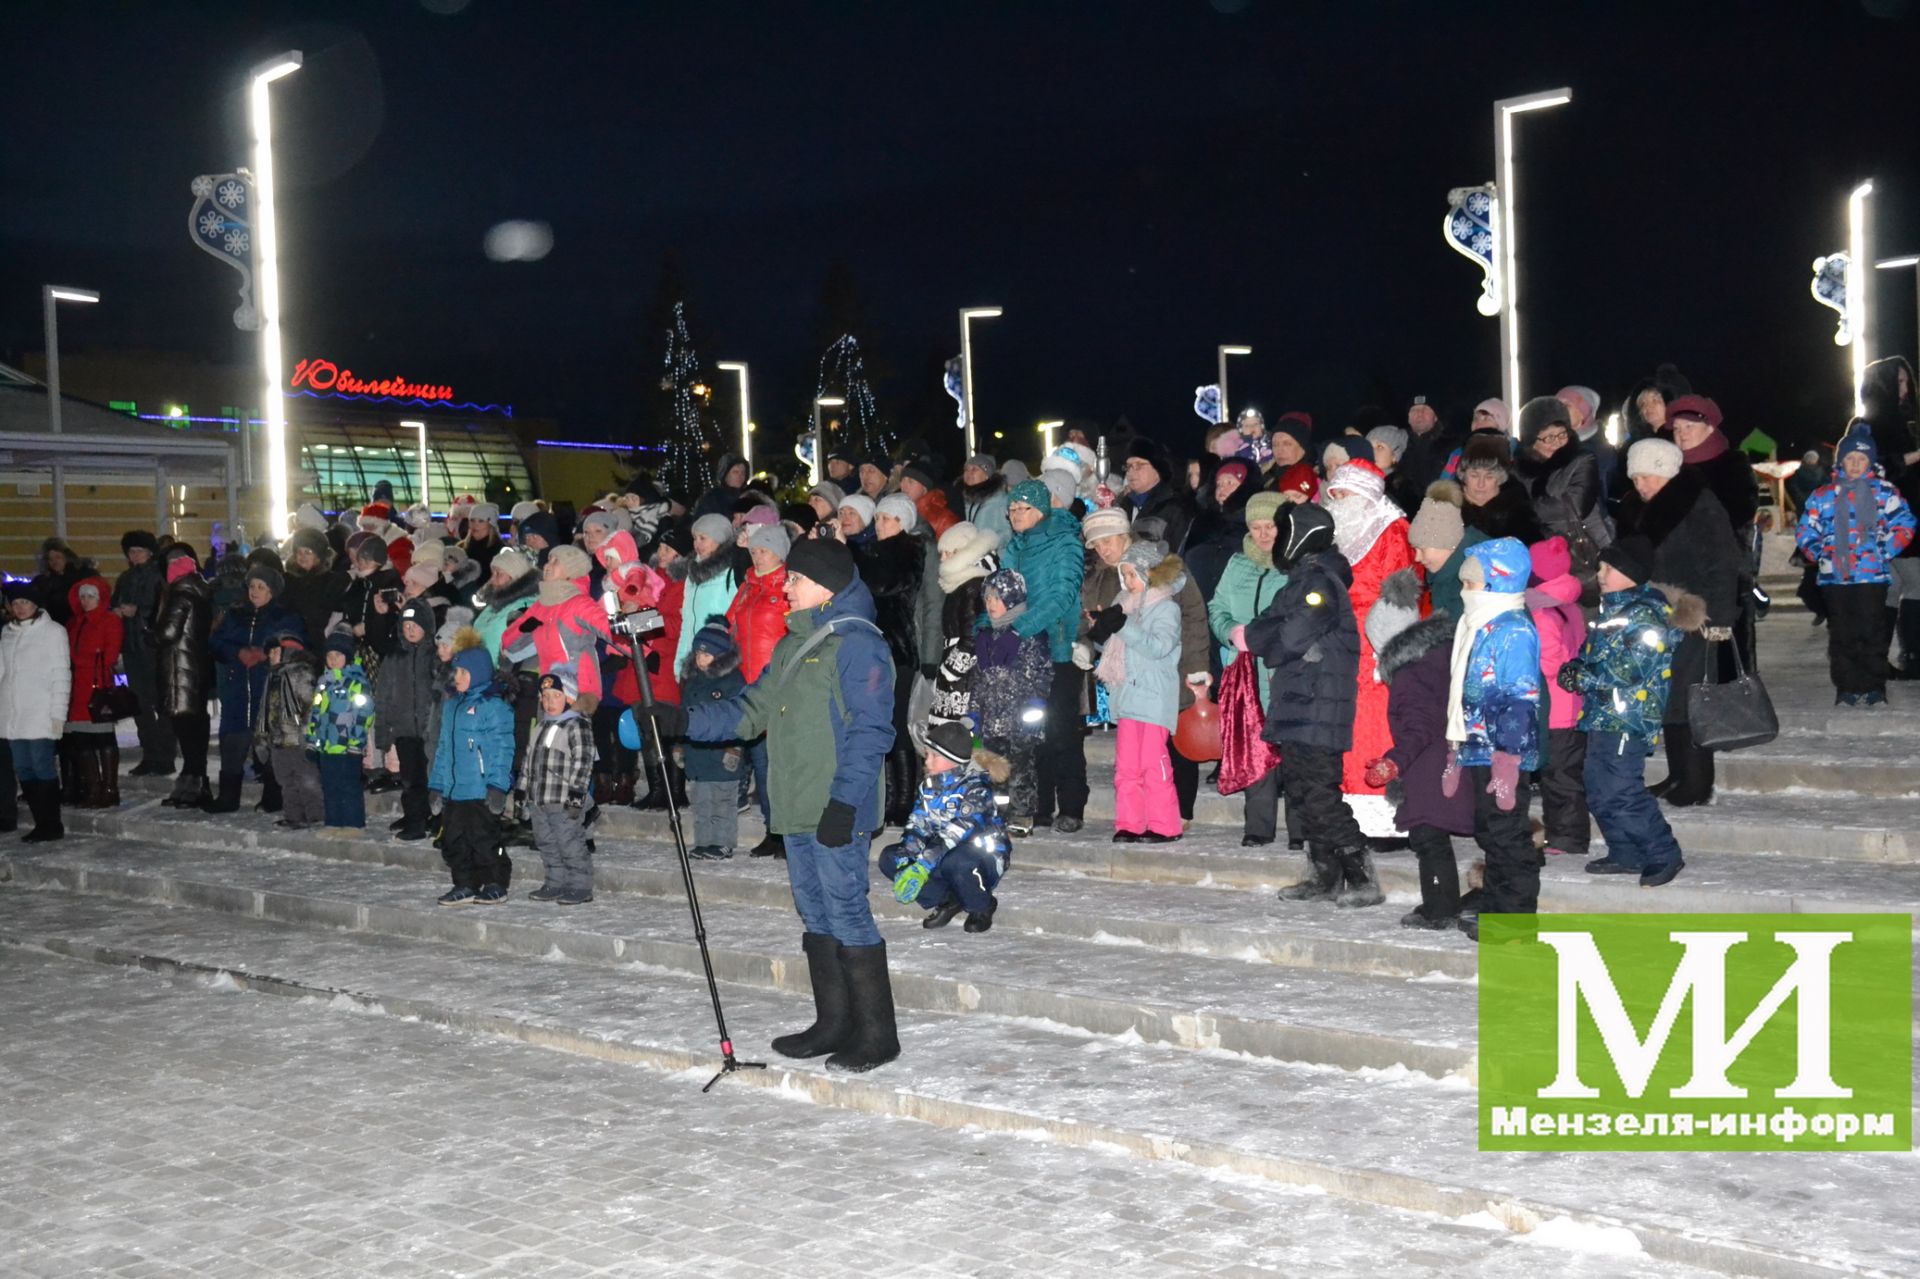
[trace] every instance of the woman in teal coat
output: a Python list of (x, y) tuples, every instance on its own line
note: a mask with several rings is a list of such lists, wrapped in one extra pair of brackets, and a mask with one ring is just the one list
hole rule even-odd
[[(1250, 499), (1245, 508), (1248, 528), (1241, 550), (1230, 558), (1208, 607), (1211, 629), (1221, 645), (1221, 663), (1228, 666), (1239, 654), (1236, 636), (1245, 626), (1264, 613), (1288, 582), (1288, 574), (1273, 563), (1272, 550), (1278, 535), (1278, 520), (1284, 500), (1278, 493), (1262, 492)], [(1243, 846), (1256, 847), (1271, 844), (1276, 834), (1280, 793), (1277, 770), (1273, 770), (1244, 792)], [(1272, 673), (1264, 661), (1255, 661), (1261, 707), (1267, 706)]]

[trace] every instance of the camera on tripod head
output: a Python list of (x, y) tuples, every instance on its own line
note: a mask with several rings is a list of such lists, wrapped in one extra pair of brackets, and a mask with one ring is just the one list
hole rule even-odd
[(639, 639), (662, 633), (667, 629), (664, 618), (658, 609), (649, 608), (630, 613), (617, 614), (610, 622), (610, 628), (613, 633), (629, 639)]

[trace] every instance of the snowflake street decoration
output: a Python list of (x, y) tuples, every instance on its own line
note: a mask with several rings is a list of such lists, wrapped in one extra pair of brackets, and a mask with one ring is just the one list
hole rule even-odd
[(1211, 384), (1195, 388), (1194, 412), (1204, 421), (1211, 425), (1223, 423), (1225, 419), (1221, 403), (1221, 395), (1219, 386)]
[(1849, 253), (1841, 252), (1816, 259), (1811, 266), (1814, 273), (1810, 291), (1815, 300), (1837, 312), (1840, 316), (1834, 339), (1836, 346), (1849, 346), (1853, 340), (1849, 320), (1847, 278), (1851, 263)]
[(1448, 211), (1443, 222), (1443, 234), (1448, 246), (1478, 264), (1483, 274), (1482, 293), (1476, 304), (1480, 314), (1491, 317), (1499, 314), (1502, 307), (1496, 264), (1496, 236), (1494, 221), (1497, 211), (1497, 192), (1493, 183), (1480, 186), (1455, 188), (1448, 194)]
[(669, 420), (666, 427), (666, 459), (659, 478), (668, 491), (688, 501), (705, 491), (712, 481), (707, 456), (716, 443), (695, 400), (694, 386), (700, 382), (698, 357), (690, 340), (683, 301), (674, 303), (673, 324), (668, 331), (661, 386), (669, 395)]
[(235, 269), (241, 274), (240, 303), (233, 315), (235, 326), (243, 330), (256, 330), (260, 321), (252, 299), (251, 223), (251, 182), (244, 174), (200, 175), (190, 182), (190, 193), (196, 198), (187, 218), (190, 237), (198, 247)]
[[(857, 339), (849, 334), (838, 339), (824, 353), (820, 362), (815, 399), (837, 394), (845, 399), (841, 437), (837, 443), (865, 454), (888, 454), (894, 441), (878, 417), (876, 402), (864, 370), (864, 362)], [(823, 440), (823, 447), (830, 452), (837, 442)]]
[(955, 400), (957, 407), (956, 426), (964, 431), (966, 423), (966, 415), (964, 377), (962, 357), (957, 355), (946, 362), (944, 369), (943, 382), (947, 394)]

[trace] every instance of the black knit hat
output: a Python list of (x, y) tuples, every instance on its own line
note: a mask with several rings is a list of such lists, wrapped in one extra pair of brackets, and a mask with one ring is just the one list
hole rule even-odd
[(1655, 550), (1650, 540), (1646, 536), (1636, 534), (1617, 539), (1599, 555), (1600, 564), (1611, 566), (1638, 585), (1646, 583), (1653, 573)]
[(1172, 468), (1165, 451), (1156, 441), (1144, 436), (1136, 436), (1126, 449), (1125, 460), (1130, 461), (1136, 458), (1142, 459), (1155, 469), (1162, 482), (1170, 481)]
[(145, 549), (151, 554), (157, 554), (159, 549), (158, 541), (154, 534), (145, 530), (131, 530), (122, 534), (120, 543), (123, 554), (130, 549), (137, 548)]
[(658, 538), (659, 543), (673, 550), (681, 556), (688, 556), (693, 553), (692, 536), (690, 529), (685, 524), (677, 524), (662, 531)]
[(929, 490), (935, 489), (939, 487), (937, 480), (923, 464), (917, 462), (906, 465), (901, 474), (902, 479), (913, 479)]
[(944, 721), (933, 724), (927, 731), (927, 742), (931, 752), (940, 755), (957, 764), (966, 764), (972, 757), (974, 741), (971, 731), (965, 724), (952, 721)]
[(788, 574), (806, 577), (832, 593), (837, 593), (847, 588), (855, 579), (855, 569), (851, 551), (841, 542), (823, 539), (808, 539), (795, 544), (790, 551), (787, 560)]

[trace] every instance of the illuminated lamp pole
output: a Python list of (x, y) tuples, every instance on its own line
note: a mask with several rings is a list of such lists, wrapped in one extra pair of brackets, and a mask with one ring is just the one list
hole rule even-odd
[(751, 475), (753, 454), (752, 448), (748, 366), (745, 362), (721, 361), (716, 364), (717, 370), (737, 373), (739, 384), (740, 449)]
[(1054, 432), (1065, 426), (1064, 420), (1041, 421), (1037, 425), (1037, 430), (1043, 435), (1043, 457), (1050, 455), (1054, 448)]
[(1252, 355), (1252, 347), (1244, 345), (1218, 345), (1217, 350), (1217, 373), (1220, 398), (1221, 422), (1230, 424), (1232, 420), (1229, 407), (1228, 388), (1228, 357)]
[[(95, 304), (101, 300), (97, 291), (69, 286), (44, 285), (42, 290), (44, 319), (48, 397), (49, 431), (54, 434), (62, 434), (62, 409), (58, 349), (57, 306), (60, 301)], [(53, 464), (53, 497), (55, 534), (64, 539), (67, 534), (64, 465), (57, 457)]]
[(304, 56), (298, 51), (287, 51), (256, 66), (250, 74), (249, 98), (254, 150), (256, 260), (261, 326), (261, 366), (268, 460), (269, 501), (268, 534), (276, 543), (288, 536), (291, 507), (287, 451), (287, 427), (282, 369), (281, 298), (278, 268), (278, 240), (271, 133), (270, 84), (301, 68)]
[(962, 375), (965, 422), (965, 450), (968, 457), (976, 453), (975, 435), (976, 429), (971, 352), (970, 324), (973, 319), (997, 318), (1003, 314), (1002, 307), (984, 307), (962, 308), (959, 312), (962, 346)]
[(824, 431), (821, 410), (827, 408), (842, 407), (846, 402), (843, 397), (833, 396), (815, 398), (813, 410), (813, 444), (811, 468), (811, 483), (816, 485), (821, 482), (824, 471)]
[(399, 424), (404, 428), (413, 428), (417, 433), (417, 456), (419, 479), (417, 501), (431, 512), (431, 505), (429, 481), (429, 457), (427, 427), (425, 421), (411, 420), (404, 420)]
[(1920, 254), (1911, 254), (1882, 260), (1875, 264), (1878, 270), (1896, 270), (1911, 267), (1915, 272), (1916, 304), (1920, 307)]
[(1847, 271), (1847, 312), (1851, 344), (1854, 415), (1864, 414), (1863, 385), (1866, 368), (1871, 359), (1869, 289), (1870, 277), (1866, 274), (1870, 261), (1871, 239), (1868, 226), (1867, 201), (1873, 192), (1873, 182), (1869, 180), (1860, 183), (1850, 192), (1848, 200), (1849, 259)]
[(1495, 220), (1498, 231), (1499, 296), (1503, 299), (1501, 338), (1502, 392), (1513, 416), (1513, 430), (1517, 433), (1522, 394), (1522, 369), (1519, 332), (1520, 296), (1518, 282), (1516, 161), (1513, 118), (1519, 114), (1563, 105), (1572, 101), (1571, 89), (1566, 87), (1495, 101), (1494, 108), (1496, 175)]

